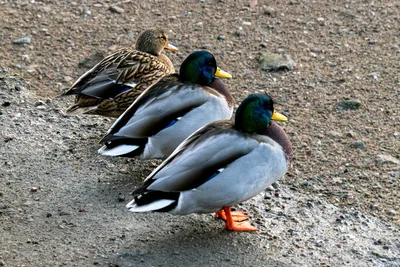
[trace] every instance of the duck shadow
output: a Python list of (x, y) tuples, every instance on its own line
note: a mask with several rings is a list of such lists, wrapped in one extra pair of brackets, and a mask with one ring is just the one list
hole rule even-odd
[[(222, 229), (223, 223), (213, 220), (199, 220), (202, 215), (179, 217), (181, 216), (171, 216), (172, 221), (176, 221), (172, 218), (180, 218), (182, 223), (173, 225), (171, 230), (171, 223), (167, 223), (165, 228), (158, 227), (156, 230), (138, 233), (137, 239), (132, 242), (127, 242), (114, 259), (114, 264), (121, 266), (218, 266), (230, 266), (234, 265), (243, 266), (281, 266), (285, 263), (273, 259), (272, 251), (263, 245), (266, 241), (261, 238), (259, 233), (251, 232), (230, 232)], [(163, 220), (168, 220), (170, 216), (164, 216)]]

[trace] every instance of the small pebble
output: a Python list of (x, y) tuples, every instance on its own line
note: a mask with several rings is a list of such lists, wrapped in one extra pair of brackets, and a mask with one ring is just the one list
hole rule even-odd
[(396, 216), (397, 214), (397, 212), (396, 211), (392, 209), (393, 210), (388, 210), (387, 213), (391, 216)]
[(391, 47), (393, 48), (391, 49), (395, 50), (399, 50), (399, 45), (395, 45)]
[(374, 72), (373, 72), (368, 75), (368, 76), (374, 80), (378, 80), (380, 75), (378, 74), (380, 73)]
[(293, 217), (292, 220), (293, 222), (298, 223), (300, 222), (299, 219), (298, 219), (295, 217)]
[(47, 213), (46, 216), (48, 218), (52, 217), (52, 213)]
[(267, 187), (266, 190), (269, 191), (274, 191), (275, 190), (273, 186), (271, 185)]
[(36, 107), (46, 104), (41, 100), (38, 100), (35, 104)]
[(325, 19), (321, 17), (319, 17), (318, 16), (317, 21), (322, 27), (325, 23)]
[(242, 35), (242, 31), (240, 30), (236, 30), (234, 33), (234, 34), (236, 37), (240, 37)]
[(124, 202), (125, 200), (125, 196), (123, 195), (119, 195), (118, 198), (119, 203), (120, 202)]
[(330, 137), (335, 138), (341, 138), (342, 136), (342, 134), (336, 131), (330, 131), (326, 134)]
[(2, 105), (3, 107), (7, 107), (11, 105), (11, 103), (7, 101), (3, 102)]
[(357, 141), (355, 142), (349, 145), (351, 146), (349, 147), (361, 149), (365, 148), (365, 143), (361, 141)]
[(277, 12), (274, 8), (270, 7), (264, 7), (264, 14), (268, 16), (272, 16), (273, 17), (277, 15)]
[(369, 40), (368, 44), (373, 45), (374, 45), (378, 42), (376, 41), (378, 40), (373, 39)]
[(35, 192), (39, 189), (36, 187), (32, 187), (31, 190), (33, 192)]
[(223, 35), (219, 35), (217, 38), (217, 40), (221, 41), (226, 39), (225, 38)]
[(24, 62), (28, 62), (29, 63), (30, 62), (30, 58), (29, 55), (22, 55), (21, 57)]
[(110, 11), (114, 13), (120, 14), (125, 12), (126, 11), (122, 8), (114, 5), (111, 5), (109, 8)]
[(17, 39), (12, 42), (14, 44), (30, 44), (31, 40), (31, 38), (29, 37), (24, 37)]
[(352, 137), (353, 139), (356, 135), (355, 132), (354, 132), (350, 130), (350, 131), (346, 133), (347, 138), (348, 137)]
[(356, 110), (360, 108), (361, 104), (361, 102), (357, 100), (344, 100), (339, 103), (337, 107), (340, 110)]
[(85, 209), (83, 208), (79, 208), (79, 212), (85, 212)]

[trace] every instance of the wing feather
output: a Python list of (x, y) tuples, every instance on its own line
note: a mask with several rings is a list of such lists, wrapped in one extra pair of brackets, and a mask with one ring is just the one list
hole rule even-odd
[(237, 159), (249, 153), (259, 145), (259, 142), (246, 133), (238, 132), (233, 129), (231, 122), (225, 121), (220, 121), (208, 125), (200, 129), (184, 141), (167, 160), (162, 163), (146, 180), (144, 186), (134, 193), (139, 194), (147, 190), (158, 190), (168, 192), (176, 192), (188, 190), (195, 188), (208, 181), (210, 177), (220, 169), (225, 167)]
[(109, 131), (107, 136), (101, 142), (112, 140), (116, 136), (123, 136), (129, 138), (140, 138), (152, 136), (163, 129), (173, 120), (184, 115), (191, 110), (205, 103), (211, 96), (201, 86), (192, 84), (183, 84), (180, 82), (177, 74), (172, 74), (161, 79), (155, 84), (142, 93), (136, 100), (113, 125)]
[(148, 75), (150, 72), (153, 78), (160, 78), (170, 72), (169, 67), (164, 64), (156, 57), (150, 54), (130, 49), (120, 49), (105, 58), (97, 64), (90, 70), (84, 74), (73, 84), (71, 88), (64, 93), (65, 95), (76, 94), (86, 94), (98, 98), (106, 99), (115, 97), (121, 93), (119, 90), (120, 85), (126, 84), (136, 80), (139, 80), (145, 77), (148, 79)]

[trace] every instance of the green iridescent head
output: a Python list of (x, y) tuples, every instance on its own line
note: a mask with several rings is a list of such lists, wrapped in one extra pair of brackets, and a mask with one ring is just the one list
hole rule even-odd
[(241, 103), (236, 112), (235, 119), (235, 129), (243, 131), (250, 133), (258, 133), (264, 131), (268, 126), (272, 120), (283, 121), (287, 121), (287, 118), (281, 114), (275, 111), (273, 105), (273, 101), (269, 95), (265, 94), (251, 94)]
[(183, 62), (180, 68), (179, 73), (181, 80), (185, 82), (190, 82), (195, 84), (199, 84), (203, 86), (208, 86), (211, 82), (213, 80), (214, 76), (222, 78), (231, 78), (232, 76), (218, 68), (216, 61), (213, 55), (206, 51), (197, 51), (190, 54)]

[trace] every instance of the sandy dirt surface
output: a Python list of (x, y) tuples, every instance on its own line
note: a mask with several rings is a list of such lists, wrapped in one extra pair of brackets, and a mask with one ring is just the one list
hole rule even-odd
[[(399, 186), (400, 172), (400, 5), (397, 1), (219, 1), (66, 1), (0, 1), (0, 215), (0, 266), (312, 266), (400, 266), (400, 190)], [(238, 103), (248, 94), (266, 89), (275, 100), (277, 109), (290, 119), (284, 126), (294, 144), (295, 154), (293, 168), (277, 186), (241, 205), (260, 229), (258, 233), (232, 233), (222, 230), (223, 222), (206, 215), (174, 216), (166, 214), (131, 214), (125, 208), (131, 193), (160, 162), (97, 156), (98, 142), (112, 123), (112, 119), (93, 116), (65, 116), (63, 112), (73, 99), (56, 97), (93, 64), (88, 58), (97, 60), (118, 47), (131, 46), (141, 31), (155, 25), (162, 26), (169, 30), (169, 40), (180, 49), (177, 54), (166, 52), (177, 68), (190, 52), (204, 48), (215, 55), (220, 66), (235, 76), (226, 82)], [(290, 55), (296, 64), (292, 71), (269, 72), (261, 70), (258, 59), (265, 52)], [(30, 44), (12, 44), (16, 39), (30, 37)]]

